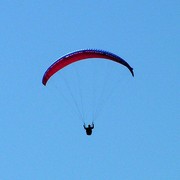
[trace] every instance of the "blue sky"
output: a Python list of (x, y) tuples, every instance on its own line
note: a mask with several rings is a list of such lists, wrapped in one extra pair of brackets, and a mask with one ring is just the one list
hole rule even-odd
[[(0, 11), (1, 32), (0, 37), (0, 78), (0, 176), (0, 180), (47, 180), (70, 179), (107, 180), (153, 180), (180, 180), (180, 125), (179, 121), (180, 93), (179, 69), (180, 65), (180, 24), (179, 1), (145, 1), (141, 0), (137, 2), (131, 0), (121, 1), (97, 1), (93, 0), (89, 1), (59, 1), (55, 0), (47, 1), (38, 0), (26, 1), (17, 1), (1, 0)], [(88, 48), (103, 49), (117, 54), (125, 59), (134, 69), (135, 75), (133, 79), (127, 70), (112, 63), (101, 62), (97, 61), (97, 66), (90, 62), (77, 64), (65, 69), (48, 83), (47, 88), (42, 85), (41, 80), (44, 72), (53, 62), (63, 55), (75, 50)], [(98, 100), (92, 101), (92, 96), (96, 93), (100, 96), (101, 92), (100, 88), (107, 94), (101, 98), (101, 107), (107, 97), (106, 103), (95, 123), (95, 129), (91, 137), (87, 137), (82, 127), (82, 119), (77, 115), (77, 111), (69, 92), (62, 85), (61, 77), (66, 78), (71, 86), (69, 90), (75, 92), (74, 96), (80, 104), (82, 102), (73, 87), (79, 88), (76, 83), (75, 70), (80, 76), (78, 81), (86, 83), (81, 87), (84, 93), (83, 106), (86, 110), (86, 118), (90, 118), (94, 103), (98, 104)], [(106, 88), (101, 84), (103, 77), (108, 78)], [(95, 80), (94, 86), (98, 88), (92, 92), (89, 86)], [(115, 88), (112, 96), (106, 95)], [(85, 73), (96, 73), (92, 76)], [(70, 98), (67, 104), (66, 97)]]

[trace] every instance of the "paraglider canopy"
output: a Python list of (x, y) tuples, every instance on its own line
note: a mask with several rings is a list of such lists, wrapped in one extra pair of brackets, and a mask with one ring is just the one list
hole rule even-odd
[(118, 63), (123, 65), (128, 68), (132, 75), (133, 77), (134, 75), (133, 68), (123, 59), (120, 57), (110, 52), (102, 50), (95, 50), (87, 49), (85, 50), (81, 50), (70, 53), (64, 56), (63, 56), (55, 62), (48, 68), (43, 77), (42, 81), (43, 85), (46, 85), (48, 81), (51, 77), (52, 76), (57, 72), (68, 65), (72, 63), (76, 62), (80, 60), (84, 60), (90, 58), (95, 58), (111, 60)]

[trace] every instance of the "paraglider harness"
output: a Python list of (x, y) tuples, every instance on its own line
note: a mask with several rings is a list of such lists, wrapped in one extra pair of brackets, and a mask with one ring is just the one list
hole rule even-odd
[(87, 128), (85, 124), (85, 122), (83, 126), (86, 131), (87, 136), (88, 135), (91, 135), (92, 133), (92, 129), (94, 129), (94, 123), (92, 121), (92, 125), (89, 124)]

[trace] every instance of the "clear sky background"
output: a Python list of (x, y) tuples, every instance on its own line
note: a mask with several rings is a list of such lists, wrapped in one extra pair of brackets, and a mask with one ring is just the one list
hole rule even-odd
[[(0, 0), (0, 7), (0, 148), (0, 180), (7, 180), (121, 180), (180, 180), (180, 80), (180, 1), (156, 0), (147, 1), (117, 0), (86, 1), (58, 0), (45, 1), (39, 0), (24, 1), (18, 0)], [(128, 71), (112, 62), (93, 64), (78, 63), (65, 69), (44, 87), (41, 82), (45, 70), (56, 60), (63, 55), (75, 50), (87, 48), (104, 49), (117, 54), (125, 59), (134, 69), (135, 75), (133, 79)], [(66, 99), (71, 91), (75, 92), (74, 87), (80, 87), (75, 83), (77, 80), (74, 75), (75, 71), (80, 76), (78, 81), (85, 83), (80, 90), (85, 91), (87, 100), (83, 98), (83, 108), (87, 107), (87, 113), (85, 121), (91, 122), (90, 116), (92, 111), (93, 103), (91, 95), (100, 94), (99, 88), (103, 89), (105, 94), (114, 91), (112, 96), (107, 95), (102, 97), (100, 106), (104, 107), (95, 123), (95, 128), (92, 136), (88, 137), (84, 132), (82, 119), (77, 116), (77, 109), (70, 98), (67, 103)], [(58, 80), (63, 76), (71, 86), (69, 90), (65, 90)], [(105, 87), (99, 83), (103, 77), (109, 81)], [(95, 80), (96, 91), (91, 91), (90, 82)], [(80, 104), (81, 102), (76, 93), (73, 95)], [(88, 72), (95, 72), (93, 76), (87, 75)], [(106, 76), (100, 73), (107, 71)]]

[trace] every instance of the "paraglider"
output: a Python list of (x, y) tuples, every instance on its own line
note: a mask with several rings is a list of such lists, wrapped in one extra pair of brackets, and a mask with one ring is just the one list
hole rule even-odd
[[(133, 77), (134, 77), (134, 75), (133, 68), (123, 59), (115, 54), (112, 53), (107, 51), (102, 50), (84, 49), (86, 50), (81, 50), (70, 53), (64, 56), (63, 56), (53, 63), (46, 71), (43, 76), (42, 82), (45, 87), (47, 84), (47, 83), (52, 76), (65, 67), (73, 63), (77, 62), (81, 60), (85, 60), (90, 58), (103, 59), (110, 60), (115, 62), (126, 67), (130, 72)], [(83, 126), (86, 131), (86, 133), (88, 136), (92, 134), (92, 129), (94, 129), (94, 124), (93, 122), (91, 126), (90, 124), (86, 127), (85, 122)]]
[(83, 126), (86, 131), (87, 136), (88, 135), (91, 135), (92, 133), (92, 129), (94, 129), (94, 124), (93, 122), (91, 126), (90, 124), (86, 127), (85, 123)]
[(89, 50), (84, 50), (76, 51), (72, 53), (70, 53), (62, 57), (55, 62), (48, 68), (43, 77), (42, 81), (43, 85), (47, 86), (46, 85), (48, 81), (51, 77), (52, 76), (57, 72), (63, 68), (67, 66), (72, 63), (76, 62), (80, 60), (84, 60), (90, 58), (108, 59), (123, 65), (128, 68), (132, 75), (133, 77), (134, 75), (133, 68), (124, 60), (120, 57), (114, 54), (107, 51), (101, 50), (95, 50), (87, 49)]

